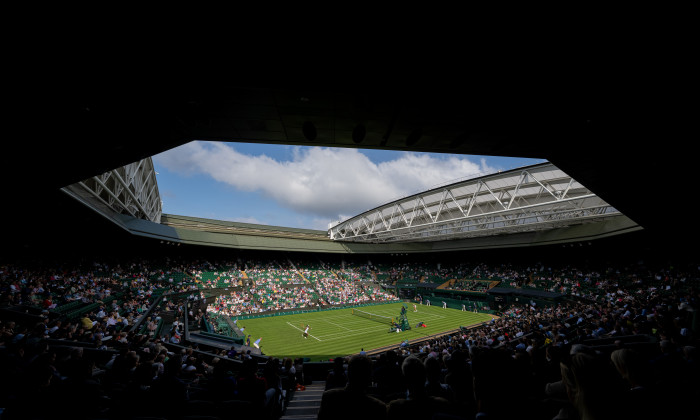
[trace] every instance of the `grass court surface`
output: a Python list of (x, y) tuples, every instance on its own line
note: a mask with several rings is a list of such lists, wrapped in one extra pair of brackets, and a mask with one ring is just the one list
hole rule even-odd
[[(322, 361), (337, 357), (358, 353), (362, 347), (366, 351), (398, 344), (405, 340), (410, 341), (464, 327), (482, 323), (491, 319), (491, 315), (443, 308), (438, 306), (417, 305), (418, 312), (413, 312), (413, 303), (407, 303), (407, 317), (412, 330), (389, 333), (390, 325), (351, 314), (351, 308), (242, 320), (238, 321), (238, 326), (245, 328), (245, 334), (251, 334), (251, 344), (261, 337), (260, 347), (265, 355), (280, 357), (306, 357), (313, 361)], [(403, 303), (394, 303), (372, 306), (365, 306), (356, 309), (382, 316), (393, 317), (398, 320)], [(311, 327), (308, 338), (303, 338), (303, 330), (307, 324)], [(415, 328), (419, 322), (426, 323), (426, 328)]]

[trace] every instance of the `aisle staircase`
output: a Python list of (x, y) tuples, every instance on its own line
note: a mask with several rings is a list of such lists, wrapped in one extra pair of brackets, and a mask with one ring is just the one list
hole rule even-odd
[(316, 420), (321, 402), (321, 398), (325, 388), (325, 381), (313, 381), (311, 384), (306, 386), (305, 390), (299, 390), (295, 391), (293, 396), (280, 420)]
[(452, 286), (453, 286), (456, 281), (456, 279), (451, 279), (449, 280), (448, 280), (436, 287), (436, 289), (448, 289)]

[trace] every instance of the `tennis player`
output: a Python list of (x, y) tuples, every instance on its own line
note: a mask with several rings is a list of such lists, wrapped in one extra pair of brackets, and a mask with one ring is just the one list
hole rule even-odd
[(308, 339), (310, 326), (307, 324), (305, 328), (303, 333), (303, 337), (306, 339)]

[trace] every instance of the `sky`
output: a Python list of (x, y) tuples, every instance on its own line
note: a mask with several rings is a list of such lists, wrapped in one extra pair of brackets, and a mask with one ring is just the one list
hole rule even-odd
[(153, 156), (160, 196), (163, 203), (162, 213), (220, 220), (288, 227), (327, 230), (331, 222), (343, 220), (388, 202), (441, 185), (486, 174), (544, 162), (540, 159), (423, 153), (362, 149), (195, 141)]

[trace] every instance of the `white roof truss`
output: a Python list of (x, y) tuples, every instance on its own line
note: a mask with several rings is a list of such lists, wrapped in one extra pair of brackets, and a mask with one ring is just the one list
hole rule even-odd
[(460, 182), (414, 195), (388, 203), (349, 219), (329, 229), (329, 237), (334, 240), (377, 243), (394, 242), (437, 241), (553, 229), (580, 224), (598, 222), (623, 215), (574, 179), (549, 162)]
[(94, 176), (67, 187), (84, 198), (106, 206), (117, 213), (129, 215), (133, 217), (160, 223), (162, 211), (162, 202), (159, 194), (154, 166), (151, 158), (146, 158), (102, 174)]

